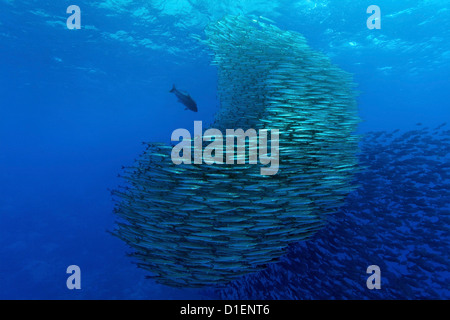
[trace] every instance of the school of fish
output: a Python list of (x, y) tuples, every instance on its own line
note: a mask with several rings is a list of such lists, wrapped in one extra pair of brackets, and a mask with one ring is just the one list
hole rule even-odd
[(126, 168), (123, 176), (125, 185), (112, 192), (116, 201), (115, 213), (119, 216), (113, 234), (127, 243), (132, 250), (131, 254), (138, 267), (149, 271), (149, 276), (160, 283), (178, 287), (198, 287), (225, 284), (246, 274), (262, 270), (285, 254), (289, 244), (309, 238), (325, 225), (328, 216), (338, 210), (345, 202), (345, 197), (357, 187), (353, 182), (358, 171), (358, 143), (360, 138), (354, 133), (360, 120), (358, 116), (354, 86), (351, 75), (334, 66), (326, 56), (311, 49), (302, 34), (278, 29), (266, 19), (251, 20), (241, 16), (227, 16), (221, 20), (210, 24), (205, 30), (206, 40), (200, 40), (211, 49), (212, 64), (217, 66), (220, 108), (211, 127), (219, 129), (278, 129), (280, 133), (279, 149), (280, 169), (275, 176), (261, 176), (260, 165), (215, 165), (173, 164), (170, 157), (172, 146), (160, 143), (148, 143), (147, 148), (132, 167)]
[[(279, 262), (258, 273), (247, 275), (227, 285), (215, 293), (222, 299), (437, 299), (450, 300), (450, 254), (450, 129), (445, 123), (432, 128), (418, 124), (416, 129), (408, 131), (378, 131), (365, 134), (361, 142), (360, 165), (364, 167), (357, 175), (357, 181), (360, 187), (348, 196), (345, 203), (322, 230), (307, 242), (293, 244)], [(365, 272), (369, 265), (379, 265), (381, 272), (381, 290), (369, 290), (365, 284), (369, 275)]]

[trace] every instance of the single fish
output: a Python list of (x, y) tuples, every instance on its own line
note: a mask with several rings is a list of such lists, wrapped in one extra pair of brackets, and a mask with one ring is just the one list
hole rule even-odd
[(186, 106), (185, 110), (187, 110), (188, 109), (193, 111), (196, 112), (198, 111), (196, 102), (192, 99), (190, 95), (187, 93), (182, 92), (176, 89), (175, 85), (173, 85), (172, 89), (168, 92), (174, 93), (178, 99), (178, 101)]

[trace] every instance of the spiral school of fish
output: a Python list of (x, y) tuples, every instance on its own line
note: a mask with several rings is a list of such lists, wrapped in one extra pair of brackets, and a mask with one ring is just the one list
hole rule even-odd
[(178, 287), (201, 287), (207, 285), (223, 285), (246, 274), (262, 270), (285, 254), (289, 244), (308, 239), (324, 226), (328, 216), (342, 206), (347, 195), (357, 187), (353, 182), (358, 169), (357, 157), (359, 137), (354, 133), (360, 120), (357, 113), (355, 86), (350, 75), (331, 63), (328, 57), (311, 49), (303, 36), (295, 32), (281, 30), (265, 19), (251, 20), (241, 16), (228, 16), (211, 24), (205, 29), (206, 39), (198, 39), (211, 49), (212, 63), (218, 70), (218, 92), (220, 108), (211, 127), (224, 131), (228, 129), (279, 129), (279, 172), (274, 176), (260, 176), (260, 165), (244, 164), (199, 165), (191, 164), (174, 165), (170, 157), (172, 146), (160, 143), (147, 143), (147, 148), (132, 167), (126, 168), (123, 175), (124, 185), (113, 191), (116, 201), (117, 228), (112, 233), (124, 241), (133, 250), (130, 254), (137, 266), (149, 271), (149, 276), (160, 283)]

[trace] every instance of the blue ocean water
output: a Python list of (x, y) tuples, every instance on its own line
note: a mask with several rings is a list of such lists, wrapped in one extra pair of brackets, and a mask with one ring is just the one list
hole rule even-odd
[[(0, 299), (121, 299), (296, 298), (374, 298), (379, 299), (450, 298), (449, 220), (450, 204), (448, 165), (449, 128), (433, 129), (450, 118), (450, 40), (450, 9), (444, 0), (408, 1), (269, 1), (265, 0), (233, 1), (144, 1), (110, 0), (68, 2), (0, 0)], [(360, 133), (401, 131), (391, 138), (381, 140), (372, 134), (365, 138), (361, 161), (369, 168), (358, 176), (361, 189), (350, 195), (346, 205), (327, 227), (307, 242), (292, 246), (280, 263), (222, 288), (186, 289), (166, 287), (146, 278), (147, 273), (135, 267), (126, 255), (129, 249), (106, 231), (114, 228), (113, 204), (109, 190), (120, 184), (117, 175), (123, 165), (131, 165), (142, 149), (142, 141), (168, 142), (174, 128), (192, 128), (194, 120), (211, 121), (219, 105), (216, 95), (217, 70), (210, 63), (209, 50), (192, 36), (202, 34), (207, 24), (227, 14), (268, 17), (281, 29), (296, 31), (304, 35), (312, 48), (325, 54), (341, 68), (353, 74), (359, 90)], [(199, 106), (199, 113), (187, 112), (168, 92), (174, 83), (190, 93)], [(373, 291), (366, 289), (366, 267), (375, 264), (382, 269), (382, 289)], [(80, 266), (82, 273), (82, 290), (68, 290), (66, 268), (74, 264)], [(381, 7), (381, 30), (371, 30), (366, 27), (367, 7), (372, 4)], [(73, 3), (81, 8), (81, 30), (68, 30), (66, 8)], [(415, 160), (406, 164), (394, 150), (401, 150)], [(412, 130), (418, 131), (409, 136), (401, 135)]]

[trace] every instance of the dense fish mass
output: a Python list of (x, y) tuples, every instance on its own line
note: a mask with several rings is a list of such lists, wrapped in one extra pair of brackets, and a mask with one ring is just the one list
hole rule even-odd
[[(360, 187), (348, 196), (345, 203), (324, 228), (306, 243), (302, 242), (291, 245), (286, 255), (281, 258), (279, 263), (270, 265), (266, 270), (246, 276), (229, 284), (218, 292), (219, 297), (226, 299), (450, 299), (450, 258), (449, 253), (450, 241), (450, 131), (447, 126), (441, 125), (435, 128), (424, 128), (420, 126), (415, 130), (404, 132), (371, 132), (363, 137), (361, 143), (360, 164), (365, 168), (356, 175)], [(373, 264), (381, 268), (381, 290), (369, 290), (366, 286), (366, 268)]]
[(278, 261), (290, 243), (308, 239), (325, 224), (328, 214), (333, 213), (344, 204), (345, 197), (357, 187), (352, 182), (357, 169), (357, 157), (359, 137), (354, 134), (359, 121), (351, 76), (330, 63), (327, 57), (309, 48), (304, 37), (295, 32), (284, 31), (268, 23), (234, 16), (228, 16), (206, 28), (206, 40), (200, 40), (212, 50), (212, 63), (218, 67), (218, 93), (221, 105), (212, 127), (224, 131), (228, 129), (278, 129), (280, 133), (279, 149), (280, 165), (279, 172), (273, 176), (260, 176), (260, 165), (215, 165), (173, 164), (170, 157), (171, 145), (151, 143), (132, 168), (125, 169), (126, 186), (112, 192), (118, 198), (115, 212), (119, 218), (114, 234), (127, 243), (138, 266), (149, 271), (158, 282), (173, 286), (188, 287), (223, 284), (249, 273), (265, 269), (269, 263)]

